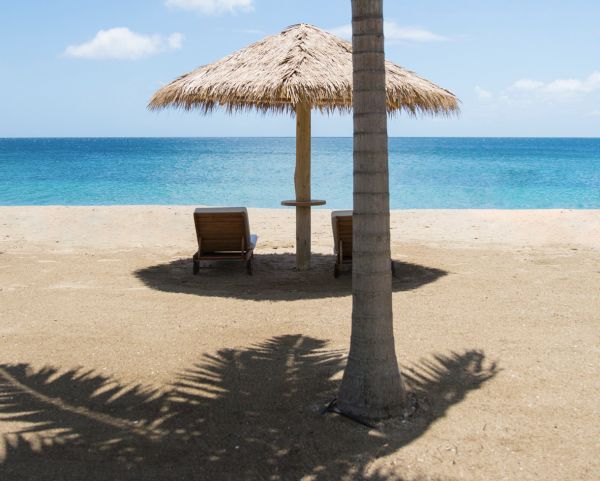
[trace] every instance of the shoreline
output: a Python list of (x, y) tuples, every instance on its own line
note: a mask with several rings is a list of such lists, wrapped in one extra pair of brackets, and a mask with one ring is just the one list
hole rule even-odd
[[(126, 248), (147, 247), (194, 248), (195, 242), (192, 214), (196, 205), (102, 205), (98, 206), (0, 206), (0, 246), (11, 248), (27, 248), (27, 245), (49, 245), (55, 250), (69, 248)], [(529, 247), (581, 248), (600, 249), (600, 209), (535, 209), (513, 210), (489, 209), (417, 209), (403, 210), (393, 209), (390, 214), (392, 243), (415, 243), (431, 246), (450, 246), (468, 248), (478, 248), (489, 245), (500, 248)], [(259, 236), (258, 252), (264, 248), (276, 248), (292, 251), (295, 240), (295, 213), (294, 208), (248, 208), (251, 230)], [(316, 252), (329, 252), (332, 240), (329, 208), (312, 210), (313, 236), (312, 248)]]

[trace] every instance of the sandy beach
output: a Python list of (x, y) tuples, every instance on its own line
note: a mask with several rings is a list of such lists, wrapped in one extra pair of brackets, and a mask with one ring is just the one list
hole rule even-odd
[(393, 287), (397, 354), (409, 387), (420, 403), (416, 417), (372, 430), (335, 415), (320, 415), (320, 409), (335, 396), (350, 338), (351, 280), (349, 272), (334, 280), (330, 211), (313, 210), (313, 270), (303, 273), (294, 271), (294, 210), (249, 209), (251, 229), (259, 236), (254, 277), (247, 276), (240, 264), (208, 266), (192, 277), (191, 257), (196, 247), (190, 206), (48, 207), (0, 207), (0, 480), (198, 479), (223, 480), (332, 480), (336, 479), (405, 480), (595, 480), (600, 476), (600, 210), (420, 210), (392, 212), (392, 252), (398, 268)]

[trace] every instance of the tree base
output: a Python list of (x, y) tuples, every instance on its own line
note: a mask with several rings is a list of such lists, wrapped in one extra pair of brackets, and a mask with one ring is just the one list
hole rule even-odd
[(348, 418), (360, 424), (373, 429), (377, 429), (377, 426), (362, 418), (343, 411), (339, 408), (337, 402), (337, 398), (335, 398), (329, 402), (322, 412), (322, 414), (331, 413), (337, 414)]
[(401, 421), (407, 421), (416, 416), (420, 408), (419, 398), (413, 393), (409, 393), (403, 407), (399, 409), (397, 414), (390, 415), (377, 418), (365, 418), (350, 411), (346, 411), (342, 408), (340, 406), (336, 397), (326, 405), (321, 414), (331, 413), (340, 415), (360, 424), (373, 429), (380, 429), (380, 427), (377, 423), (377, 421), (383, 421), (391, 419), (398, 419)]

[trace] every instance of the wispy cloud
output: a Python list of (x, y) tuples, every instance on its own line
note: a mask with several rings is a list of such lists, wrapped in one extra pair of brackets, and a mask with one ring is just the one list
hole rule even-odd
[[(474, 89), (477, 96), (481, 101), (492, 100), (514, 105), (518, 104), (551, 103), (555, 101), (562, 102), (566, 101), (573, 102), (578, 101), (590, 105), (588, 95), (596, 95), (600, 93), (600, 71), (595, 71), (581, 79), (573, 78), (557, 79), (545, 82), (528, 78), (519, 79), (504, 89), (494, 92), (485, 89), (477, 85)], [(584, 115), (591, 116), (597, 116), (600, 110), (594, 110)]]
[(83, 43), (68, 46), (62, 55), (69, 57), (88, 59), (110, 59), (133, 60), (151, 56), (165, 51), (181, 49), (183, 36), (179, 33), (173, 33), (167, 37), (160, 35), (145, 35), (134, 32), (123, 26), (105, 30), (100, 30), (92, 40)]
[[(391, 21), (384, 21), (384, 33), (386, 40), (398, 41), (421, 42), (435, 42), (448, 41), (447, 37), (434, 33), (424, 28), (411, 26), (400, 26), (393, 20)], [(349, 24), (330, 29), (328, 30), (332, 33), (343, 38), (350, 39), (352, 35), (352, 26)]]
[(211, 15), (225, 13), (235, 13), (238, 11), (249, 11), (253, 10), (254, 6), (253, 0), (166, 0), (165, 4), (169, 7), (198, 12), (205, 15)]
[(476, 87), (475, 85), (475, 91), (479, 99), (489, 99), (493, 98), (493, 94), (489, 91), (484, 89), (477, 85)]
[(545, 83), (537, 80), (525, 79), (521, 79), (515, 82), (510, 88), (511, 90), (529, 92), (536, 92), (541, 93), (562, 95), (577, 94), (584, 94), (593, 92), (600, 89), (600, 71), (595, 71), (587, 77), (582, 79), (571, 78), (569, 79), (558, 79)]
[(401, 40), (419, 42), (435, 42), (446, 41), (449, 39), (444, 36), (436, 34), (428, 30), (419, 27), (401, 26), (397, 25), (393, 20), (388, 22), (384, 22), (384, 33), (389, 40)]
[(521, 79), (512, 84), (511, 88), (515, 90), (526, 91), (534, 91), (539, 89), (544, 86), (544, 83), (542, 82), (529, 79)]

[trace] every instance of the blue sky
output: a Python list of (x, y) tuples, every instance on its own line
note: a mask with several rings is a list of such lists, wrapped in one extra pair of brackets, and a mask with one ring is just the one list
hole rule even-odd
[[(145, 110), (149, 98), (157, 88), (181, 74), (218, 59), (290, 24), (306, 22), (344, 35), (350, 22), (350, 0), (52, 0), (3, 0), (0, 10), (0, 136), (294, 136), (294, 119), (284, 115), (239, 114), (232, 116), (219, 112), (209, 115), (171, 111), (152, 113)], [(386, 52), (387, 58), (455, 92), (462, 100), (462, 115), (449, 119), (394, 117), (389, 122), (389, 134), (395, 136), (600, 136), (600, 3), (596, 0), (488, 0), (421, 0), (417, 1), (389, 0), (385, 1)], [(350, 137), (352, 130), (350, 115), (313, 116), (313, 135)]]

